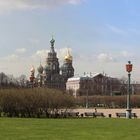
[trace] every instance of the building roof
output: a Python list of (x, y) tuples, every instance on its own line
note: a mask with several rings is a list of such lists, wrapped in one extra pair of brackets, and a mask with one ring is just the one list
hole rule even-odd
[(92, 74), (81, 76), (76, 77), (68, 78), (68, 81), (77, 81), (90, 79), (95, 77), (99, 75), (105, 76), (104, 75), (100, 73), (96, 73), (94, 74), (92, 76)]
[(80, 80), (78, 81), (83, 80), (89, 79), (91, 78), (86, 76), (82, 76), (80, 77), (76, 77), (68, 78), (68, 81), (77, 81)]

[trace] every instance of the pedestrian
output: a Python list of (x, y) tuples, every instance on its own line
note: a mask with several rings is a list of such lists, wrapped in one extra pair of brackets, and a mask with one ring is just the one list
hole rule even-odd
[(97, 112), (97, 109), (95, 107), (95, 112)]

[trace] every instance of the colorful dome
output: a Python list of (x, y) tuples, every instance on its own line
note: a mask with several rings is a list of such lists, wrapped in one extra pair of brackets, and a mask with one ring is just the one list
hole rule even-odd
[(37, 69), (39, 73), (43, 73), (43, 67), (40, 63), (40, 65)]
[(67, 54), (64, 58), (65, 61), (72, 61), (73, 59), (73, 58), (70, 54), (69, 49)]
[(61, 68), (62, 71), (66, 71), (69, 67), (66, 63), (64, 63)]
[(67, 55), (63, 58), (67, 61), (72, 61), (73, 60), (72, 56), (68, 55)]
[(32, 72), (30, 73), (35, 73), (35, 69), (33, 65), (30, 71)]

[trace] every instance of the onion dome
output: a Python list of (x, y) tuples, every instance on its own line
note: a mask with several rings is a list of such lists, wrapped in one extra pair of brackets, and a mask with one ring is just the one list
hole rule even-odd
[(65, 61), (72, 61), (73, 60), (72, 56), (68, 55), (67, 54), (64, 58)]
[(51, 46), (54, 46), (55, 40), (54, 41), (53, 36), (51, 42), (50, 40)]
[(35, 69), (33, 65), (30, 71), (32, 72), (30, 73), (35, 73)]
[(43, 73), (43, 67), (40, 62), (40, 66), (37, 68), (38, 72), (39, 73)]
[(67, 54), (64, 58), (65, 61), (72, 61), (73, 59), (73, 58), (70, 54), (69, 49)]
[(69, 66), (65, 63), (61, 66), (61, 70), (64, 71), (68, 70)]

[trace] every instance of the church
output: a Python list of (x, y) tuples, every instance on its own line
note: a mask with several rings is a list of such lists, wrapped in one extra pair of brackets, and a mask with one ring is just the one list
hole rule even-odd
[(55, 88), (62, 89), (66, 89), (66, 83), (68, 79), (69, 78), (74, 76), (74, 69), (72, 64), (73, 60), (73, 57), (71, 56), (69, 50), (64, 58), (64, 62), (62, 66), (60, 67), (59, 63), (59, 59), (57, 57), (57, 53), (54, 46), (55, 45), (55, 41), (52, 37), (52, 40), (50, 42), (50, 52), (49, 50), (48, 55), (45, 62), (45, 66), (42, 66), (41, 62), (38, 68), (37, 69), (38, 74), (35, 78), (35, 69), (33, 66), (31, 69), (30, 81), (30, 85), (33, 87), (34, 86), (42, 87)]

